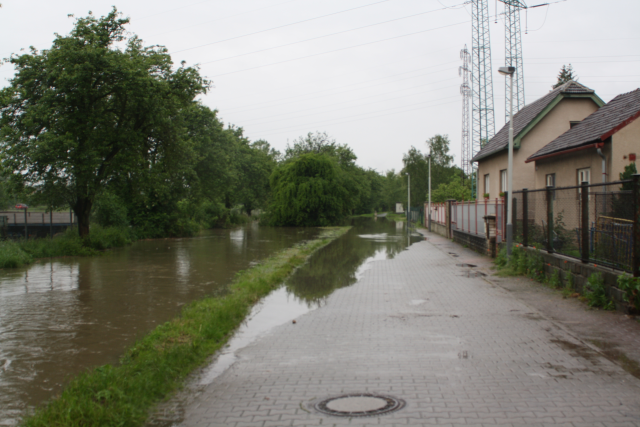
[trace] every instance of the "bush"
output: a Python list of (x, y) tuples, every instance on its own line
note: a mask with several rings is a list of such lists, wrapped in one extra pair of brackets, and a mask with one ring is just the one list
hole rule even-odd
[(635, 278), (626, 274), (618, 276), (617, 283), (617, 288), (624, 292), (623, 298), (629, 305), (629, 307), (637, 309), (640, 308), (640, 278)]
[(551, 276), (549, 280), (549, 286), (555, 289), (559, 289), (562, 287), (562, 283), (560, 277), (559, 271), (555, 270), (553, 274)]
[(11, 241), (2, 241), (0, 244), (0, 268), (16, 268), (33, 262), (33, 257), (21, 249), (18, 243)]
[(594, 273), (589, 276), (585, 290), (585, 296), (590, 307), (599, 307), (608, 310), (615, 308), (614, 303), (607, 297), (601, 273)]

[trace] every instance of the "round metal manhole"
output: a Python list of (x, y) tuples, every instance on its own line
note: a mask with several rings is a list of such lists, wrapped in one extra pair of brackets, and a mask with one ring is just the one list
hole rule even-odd
[(405, 401), (388, 396), (369, 394), (363, 394), (352, 394), (329, 398), (320, 402), (315, 405), (316, 410), (323, 413), (336, 416), (349, 417), (363, 417), (381, 415), (396, 411), (404, 407)]

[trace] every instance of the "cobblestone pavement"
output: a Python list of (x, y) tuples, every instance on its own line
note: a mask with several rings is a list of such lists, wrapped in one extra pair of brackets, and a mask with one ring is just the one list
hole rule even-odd
[[(239, 360), (224, 373), (189, 399), (181, 426), (313, 426), (317, 425), (452, 426), (640, 426), (640, 381), (607, 359), (593, 346), (503, 288), (488, 280), (474, 268), (457, 266), (461, 261), (433, 242), (425, 241), (413, 245), (394, 259), (375, 262), (357, 284), (332, 293), (325, 305), (273, 330), (238, 353)], [(349, 393), (378, 393), (403, 399), (407, 406), (396, 412), (370, 418), (344, 418), (320, 414), (312, 405), (325, 398)]]

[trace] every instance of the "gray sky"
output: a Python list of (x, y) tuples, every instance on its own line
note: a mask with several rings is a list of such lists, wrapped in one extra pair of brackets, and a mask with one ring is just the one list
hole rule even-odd
[[(276, 149), (283, 150), (290, 141), (309, 132), (324, 131), (356, 152), (359, 165), (383, 171), (402, 168), (402, 156), (412, 145), (426, 152), (425, 140), (436, 134), (449, 134), (456, 163), (460, 163), (461, 139), (460, 51), (466, 43), (471, 48), (470, 6), (459, 0), (185, 0), (131, 0), (115, 5), (132, 20), (128, 28), (148, 45), (166, 45), (176, 64), (185, 59), (188, 65), (200, 64), (202, 74), (213, 81), (213, 88), (201, 101), (218, 111), (223, 122), (241, 126), (250, 140), (267, 139)], [(549, 91), (562, 65), (572, 63), (580, 82), (592, 88), (606, 103), (617, 95), (640, 87), (640, 2), (636, 0), (568, 0), (529, 10), (527, 20), (522, 12), (525, 93), (528, 104)], [(32, 45), (39, 49), (50, 47), (55, 33), (68, 34), (75, 20), (66, 15), (85, 16), (90, 10), (99, 17), (109, 12), (115, 0), (0, 0), (0, 55), (4, 58)], [(495, 0), (490, 1), (493, 70), (504, 64), (503, 3), (498, 3), (497, 25)], [(496, 131), (504, 125), (504, 78), (494, 71)], [(10, 65), (0, 66), (0, 85), (6, 86), (14, 71)], [(543, 2), (534, 0), (527, 3), (530, 7)]]

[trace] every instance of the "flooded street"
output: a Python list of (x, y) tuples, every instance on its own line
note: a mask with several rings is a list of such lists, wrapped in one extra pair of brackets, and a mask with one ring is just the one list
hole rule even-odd
[[(39, 405), (59, 392), (66, 381), (85, 369), (117, 361), (124, 350), (157, 325), (176, 316), (184, 304), (223, 290), (237, 272), (291, 245), (317, 236), (319, 229), (258, 227), (255, 223), (237, 229), (211, 231), (198, 238), (142, 241), (96, 258), (65, 258), (39, 262), (27, 268), (0, 271), (0, 425), (14, 425), (26, 408)], [(287, 282), (279, 301), (285, 302), (271, 318), (264, 312), (257, 331), (243, 330), (253, 337), (291, 315), (296, 316), (321, 304), (334, 289), (353, 284), (367, 267), (368, 261), (391, 257), (422, 237), (406, 235), (403, 224), (385, 220), (354, 220), (351, 231), (319, 252)]]

